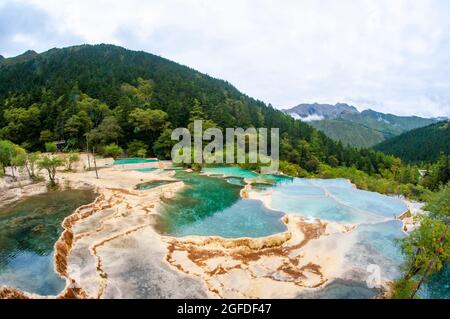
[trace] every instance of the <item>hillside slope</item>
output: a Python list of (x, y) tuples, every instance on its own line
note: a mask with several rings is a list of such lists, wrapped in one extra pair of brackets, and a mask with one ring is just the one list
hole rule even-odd
[(421, 118), (416, 116), (399, 116), (368, 110), (358, 112), (356, 108), (346, 104), (339, 103), (335, 105), (319, 104), (303, 104), (285, 111), (289, 115), (307, 122), (311, 125), (324, 133), (332, 139), (340, 141), (345, 144), (360, 147), (369, 147), (388, 139), (413, 129), (429, 125), (436, 122), (436, 119)]
[(391, 154), (396, 156), (407, 162), (433, 162), (437, 160), (441, 152), (447, 155), (450, 155), (450, 122), (444, 121), (424, 127), (413, 130), (400, 135), (375, 146), (374, 149), (381, 151), (387, 154)]
[(365, 110), (358, 114), (345, 114), (341, 117), (348, 121), (361, 124), (374, 130), (380, 132), (382, 132), (386, 139), (391, 138), (410, 130), (429, 125), (438, 121), (437, 120), (418, 117), (416, 116), (400, 116), (378, 112), (371, 110)]
[(148, 155), (167, 156), (170, 152), (170, 128), (186, 127), (193, 117), (207, 119), (214, 122), (223, 128), (232, 127), (256, 127), (279, 128), (282, 135), (281, 148), (281, 157), (312, 171), (317, 170), (320, 163), (330, 163), (334, 165), (353, 165), (370, 173), (379, 171), (379, 167), (389, 167), (391, 160), (371, 150), (357, 150), (345, 147), (335, 142), (313, 128), (260, 101), (250, 98), (225, 81), (216, 79), (187, 67), (148, 53), (132, 51), (117, 46), (101, 44), (76, 46), (62, 49), (53, 49), (40, 54), (30, 51), (15, 58), (9, 58), (0, 62), (0, 138), (8, 139), (31, 150), (42, 149), (46, 140), (65, 140), (69, 149), (85, 149), (85, 134), (94, 129), (100, 130), (105, 140), (116, 143), (128, 150), (148, 145)]
[(340, 141), (345, 144), (349, 144), (358, 147), (365, 147), (377, 144), (385, 140), (385, 137), (383, 133), (370, 128), (361, 124), (340, 119), (336, 119), (332, 120), (311, 121), (309, 124), (325, 134), (332, 139)]

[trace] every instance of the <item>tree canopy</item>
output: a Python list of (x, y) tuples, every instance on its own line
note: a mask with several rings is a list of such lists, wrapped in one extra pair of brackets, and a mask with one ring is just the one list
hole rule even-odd
[[(138, 141), (146, 144), (146, 154), (166, 158), (171, 154), (167, 150), (172, 145), (168, 138), (170, 128), (187, 127), (197, 118), (205, 121), (204, 127), (217, 126), (221, 128), (252, 127), (279, 128), (282, 136), (280, 153), (282, 158), (310, 172), (318, 172), (320, 165), (355, 167), (371, 175), (378, 174), (392, 166), (394, 159), (377, 151), (347, 147), (330, 139), (307, 124), (297, 120), (271, 106), (247, 96), (225, 81), (218, 80), (189, 68), (151, 54), (132, 51), (110, 45), (85, 45), (61, 49), (54, 49), (6, 64), (0, 64), (0, 138), (7, 138), (30, 151), (43, 150), (46, 142), (65, 141), (64, 150), (85, 150), (88, 136), (100, 151), (113, 142), (125, 150), (130, 149), (129, 144)], [(145, 147), (138, 147), (142, 155)]]

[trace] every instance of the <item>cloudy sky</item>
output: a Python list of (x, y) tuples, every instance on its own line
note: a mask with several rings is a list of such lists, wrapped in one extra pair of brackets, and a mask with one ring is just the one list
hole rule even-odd
[(64, 1), (56, 0), (0, 0), (0, 54), (6, 57), (15, 56), (29, 49), (41, 52), (51, 48), (87, 43), (110, 43), (157, 54), (230, 82), (245, 93), (280, 108), (287, 108), (302, 103), (320, 102), (325, 103), (348, 102), (362, 109), (368, 108), (401, 115), (450, 116), (450, 0), (280, 0), (276, 1), (256, 0), (160, 0), (156, 1), (132, 0), (123, 1), (89, 0)]

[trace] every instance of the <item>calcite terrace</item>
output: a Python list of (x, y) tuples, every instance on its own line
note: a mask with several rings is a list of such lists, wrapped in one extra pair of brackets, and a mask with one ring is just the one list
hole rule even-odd
[[(66, 281), (66, 287), (58, 298), (293, 298), (305, 293), (315, 292), (340, 278), (364, 281), (365, 269), (348, 263), (349, 252), (357, 246), (357, 224), (342, 224), (306, 219), (298, 215), (286, 214), (282, 220), (288, 228), (285, 232), (262, 238), (246, 238), (228, 239), (211, 236), (206, 237), (190, 236), (177, 238), (160, 234), (156, 229), (159, 213), (158, 209), (163, 200), (172, 198), (185, 186), (181, 181), (170, 183), (146, 190), (134, 190), (137, 184), (154, 180), (175, 180), (172, 171), (165, 171), (145, 173), (120, 169), (110, 168), (101, 170), (101, 179), (96, 179), (92, 172), (87, 172), (62, 175), (68, 183), (93, 185), (99, 195), (93, 203), (81, 207), (63, 221), (64, 231), (55, 246), (55, 269)], [(19, 296), (30, 298), (37, 297), (6, 288), (1, 291), (3, 297)], [(249, 185), (241, 193), (242, 197), (256, 197)], [(361, 278), (355, 278), (353, 274), (356, 268)]]

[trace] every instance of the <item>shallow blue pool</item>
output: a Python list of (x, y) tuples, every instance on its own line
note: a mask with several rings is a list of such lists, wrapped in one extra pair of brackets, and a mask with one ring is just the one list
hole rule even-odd
[(253, 238), (271, 235), (285, 231), (286, 227), (281, 220), (283, 213), (266, 208), (262, 202), (254, 200), (245, 200), (240, 198), (240, 191), (243, 187), (242, 178), (231, 177), (226, 179), (201, 175), (197, 173), (178, 172), (175, 177), (183, 181), (186, 186), (175, 198), (162, 205), (161, 210), (159, 225), (162, 232), (173, 236), (185, 236), (189, 235), (218, 236), (226, 238), (253, 237)]
[(254, 238), (267, 236), (286, 231), (287, 228), (280, 218), (285, 214), (265, 208), (260, 201), (252, 200), (240, 200), (230, 207), (211, 216), (205, 218), (194, 223), (176, 229), (173, 235), (178, 236), (194, 235), (205, 236), (220, 236), (226, 238), (232, 238), (249, 237)]
[(398, 244), (398, 240), (406, 236), (402, 230), (402, 222), (397, 220), (390, 221), (372, 224), (368, 224), (360, 225), (352, 235), (356, 237), (356, 242), (352, 250), (347, 256), (347, 261), (354, 266), (359, 266), (364, 269), (369, 265), (374, 264), (379, 266), (383, 276), (391, 280), (398, 278), (401, 274), (401, 267), (403, 260), (400, 248)]
[(229, 177), (253, 178), (255, 178), (259, 175), (253, 172), (239, 167), (229, 166), (224, 166), (222, 167), (206, 167), (202, 169), (202, 172), (205, 173), (216, 175), (221, 175)]
[(0, 286), (3, 285), (14, 287), (29, 292), (38, 293), (42, 295), (56, 295), (65, 288), (65, 281), (56, 274), (54, 270), (53, 253), (49, 252), (43, 255), (40, 255), (34, 252), (28, 251), (22, 251), (10, 257), (9, 262), (2, 266), (0, 273)]
[(69, 215), (79, 206), (92, 202), (96, 196), (92, 191), (72, 190), (59, 192), (51, 192), (26, 198), (10, 206), (0, 209), (0, 285), (11, 286), (25, 291), (42, 295), (57, 295), (65, 287), (65, 280), (54, 272), (53, 255), (54, 245), (63, 230), (61, 224), (64, 218)]
[[(284, 213), (297, 214), (306, 217), (341, 223), (360, 223), (358, 227), (350, 233), (336, 235), (336, 242), (329, 244), (350, 245), (344, 256), (349, 277), (347, 281), (337, 282), (317, 292), (318, 296), (325, 298), (331, 298), (336, 295), (354, 298), (371, 298), (377, 293), (367, 288), (360, 274), (365, 274), (369, 265), (379, 266), (383, 278), (394, 279), (400, 277), (403, 258), (397, 241), (405, 236), (402, 230), (402, 222), (392, 219), (408, 210), (405, 203), (398, 198), (356, 189), (347, 179), (305, 179), (274, 175), (261, 175), (236, 167), (215, 167), (202, 170), (217, 177), (202, 176), (196, 173), (178, 172), (176, 177), (184, 181), (186, 186), (176, 197), (163, 205), (161, 217), (163, 233), (178, 236), (198, 235), (203, 236), (219, 236), (227, 238), (250, 237), (262, 237), (285, 231), (286, 227), (281, 219)], [(270, 210), (259, 201), (240, 198), (239, 193), (243, 186), (246, 178), (250, 179), (254, 189), (269, 196)], [(447, 285), (434, 295), (445, 296), (449, 289)], [(434, 282), (442, 282), (442, 277), (448, 276), (449, 271), (443, 271)], [(223, 179), (216, 176), (228, 176)]]
[(114, 165), (118, 165), (135, 164), (148, 163), (159, 162), (159, 160), (155, 159), (134, 158), (133, 158), (126, 158), (128, 159), (123, 159), (115, 160), (113, 164)]
[[(254, 188), (260, 191), (271, 191), (271, 209), (278, 212), (298, 214), (308, 218), (318, 218), (322, 220), (346, 223), (379, 223), (404, 213), (408, 209), (401, 199), (356, 189), (347, 179), (309, 179), (293, 178), (277, 175), (262, 175), (237, 167), (212, 167), (204, 168), (203, 172), (218, 176), (229, 176), (225, 178), (213, 178), (190, 173), (178, 173), (178, 178), (184, 180), (188, 187), (183, 193), (165, 207), (165, 223), (175, 227), (166, 227), (168, 233), (176, 235), (217, 235), (227, 237), (240, 236), (257, 237), (263, 234), (273, 234), (279, 231), (279, 214), (274, 213), (275, 218), (267, 220), (268, 210), (261, 204), (240, 200), (239, 190), (229, 186), (237, 186), (242, 188), (245, 184), (244, 179), (249, 177), (254, 183)], [(254, 226), (244, 219), (240, 224), (239, 219), (244, 217), (253, 218)], [(190, 222), (186, 216), (194, 217)], [(269, 183), (263, 185), (257, 181)]]
[(135, 171), (144, 172), (152, 172), (158, 170), (158, 168), (150, 167), (146, 168), (138, 168), (134, 169)]
[(246, 184), (243, 178), (233, 177), (229, 177), (225, 179), (227, 180), (227, 182), (231, 184), (241, 186), (245, 186)]
[(327, 180), (321, 179), (302, 179), (296, 178), (290, 183), (277, 184), (272, 193), (272, 197), (271, 208), (288, 213), (298, 214), (306, 217), (317, 218), (331, 221), (356, 223), (375, 222), (380, 222), (387, 219), (392, 219), (407, 211), (407, 206), (403, 201), (397, 198), (357, 189), (348, 180), (340, 179)]

